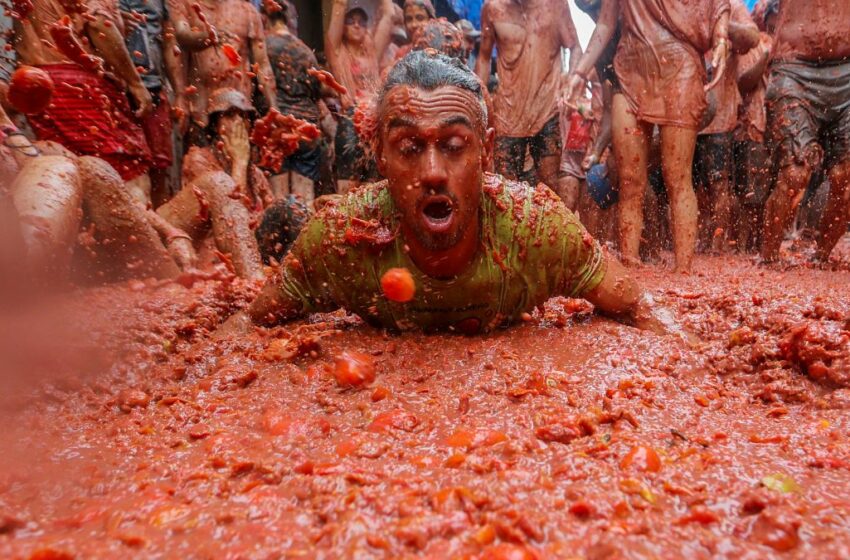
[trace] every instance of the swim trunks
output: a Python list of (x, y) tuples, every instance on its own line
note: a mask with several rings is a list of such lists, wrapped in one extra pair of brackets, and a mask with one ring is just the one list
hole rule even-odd
[(784, 167), (793, 163), (800, 164), (807, 163), (816, 169), (823, 160), (827, 167), (839, 162), (850, 155), (850, 59), (822, 63), (790, 59), (772, 63), (767, 94), (768, 130), (769, 144), (775, 147), (778, 165)]
[(30, 115), (28, 119), (38, 139), (44, 141), (55, 141), (79, 156), (94, 156), (107, 161), (126, 182), (148, 172), (152, 157), (143, 131), (131, 109), (125, 93), (115, 84), (109, 80), (72, 63), (39, 66), (52, 77), (55, 87), (51, 104), (43, 113)]
[(559, 126), (559, 117), (556, 115), (549, 120), (538, 133), (530, 137), (497, 137), (495, 151), (496, 166), (499, 173), (509, 178), (514, 179), (520, 177), (525, 167), (526, 150), (529, 150), (536, 169), (539, 168), (540, 162), (543, 158), (552, 157), (561, 157), (562, 145)]
[[(605, 261), (599, 244), (591, 238), (577, 219), (551, 190), (543, 186), (535, 188), (487, 174), (480, 205), (481, 247), (471, 264), (458, 276), (446, 279), (432, 278), (419, 271), (405, 250), (397, 211), (384, 182), (366, 186), (349, 194), (339, 202), (328, 204), (307, 224), (281, 267), (281, 299), (304, 313), (325, 312), (343, 308), (358, 315), (371, 324), (398, 330), (446, 330), (469, 334), (489, 331), (517, 320), (523, 312), (529, 311), (555, 296), (579, 297), (596, 288), (605, 276)], [(392, 302), (383, 297), (380, 285), (381, 276), (390, 268), (406, 268), (411, 272), (417, 288), (415, 298), (406, 304)]]

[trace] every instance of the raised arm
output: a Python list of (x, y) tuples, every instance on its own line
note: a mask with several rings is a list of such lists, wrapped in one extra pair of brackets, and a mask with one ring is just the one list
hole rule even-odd
[(338, 69), (338, 59), (337, 54), (342, 47), (345, 24), (345, 13), (347, 5), (347, 0), (333, 0), (330, 19), (325, 37), (325, 54), (332, 70)]
[(380, 14), (380, 18), (377, 23), (374, 34), (374, 40), (376, 61), (379, 65), (391, 41), (393, 25), (393, 4), (392, 0), (381, 0)]
[(587, 85), (587, 77), (613, 37), (618, 25), (619, 0), (602, 0), (602, 5), (595, 29), (588, 44), (588, 48), (576, 66), (571, 69), (571, 74), (564, 89), (564, 94), (567, 105), (575, 107), (578, 101)]
[(478, 59), (477, 59), (475, 71), (486, 88), (490, 78), (492, 57), (492, 53), (495, 42), (495, 31), (492, 22), (490, 12), (490, 5), (488, 1), (482, 9), (481, 18), (481, 41)]

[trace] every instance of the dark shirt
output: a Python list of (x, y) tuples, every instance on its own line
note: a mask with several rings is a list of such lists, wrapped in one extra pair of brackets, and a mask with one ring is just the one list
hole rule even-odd
[(321, 98), (319, 81), (306, 72), (311, 68), (317, 67), (317, 61), (313, 51), (294, 35), (282, 35), (272, 34), (267, 37), (267, 48), (269, 59), (276, 79), (278, 108), (281, 113), (288, 114), (315, 123), (321, 118), (317, 103)]
[(141, 76), (143, 83), (148, 90), (159, 90), (163, 85), (163, 48), (162, 43), (163, 23), (167, 18), (167, 11), (162, 0), (119, 0), (120, 10), (127, 12), (134, 12), (144, 17), (145, 21), (130, 20), (134, 22), (127, 26), (126, 37), (125, 41), (134, 64), (146, 70)]

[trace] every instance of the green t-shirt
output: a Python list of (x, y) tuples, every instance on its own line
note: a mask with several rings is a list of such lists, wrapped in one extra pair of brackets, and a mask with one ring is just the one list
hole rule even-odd
[[(598, 244), (552, 191), (542, 185), (536, 188), (487, 174), (481, 201), (481, 248), (465, 271), (452, 279), (436, 279), (421, 273), (405, 251), (398, 216), (385, 182), (367, 186), (352, 192), (339, 202), (325, 207), (307, 223), (281, 267), (281, 296), (289, 308), (301, 309), (302, 313), (325, 312), (343, 308), (376, 325), (395, 329), (454, 330), (468, 334), (490, 330), (515, 321), (524, 312), (529, 311), (555, 296), (579, 297), (598, 286), (605, 273), (605, 260)], [(412, 301), (403, 304), (389, 301), (382, 294), (380, 278), (390, 268), (407, 268), (415, 279), (416, 293)]]

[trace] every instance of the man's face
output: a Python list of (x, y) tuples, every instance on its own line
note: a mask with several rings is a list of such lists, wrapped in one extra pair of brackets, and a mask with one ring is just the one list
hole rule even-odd
[(409, 38), (413, 38), (416, 31), (422, 27), (431, 19), (426, 9), (421, 6), (415, 5), (408, 5), (404, 10), (404, 24), (406, 32)]
[(479, 100), (472, 93), (457, 87), (446, 86), (430, 91), (398, 85), (388, 93), (379, 112), (378, 166), (382, 174), (387, 178), (391, 196), (400, 212), (405, 234), (413, 235), (418, 243), (428, 250), (445, 251), (455, 246), (478, 218), (484, 168), (489, 167), (493, 152), (494, 131), (487, 130), (482, 118)]
[(355, 44), (362, 44), (365, 40), (367, 29), (367, 19), (359, 12), (354, 12), (347, 15), (345, 21), (345, 40), (350, 43)]

